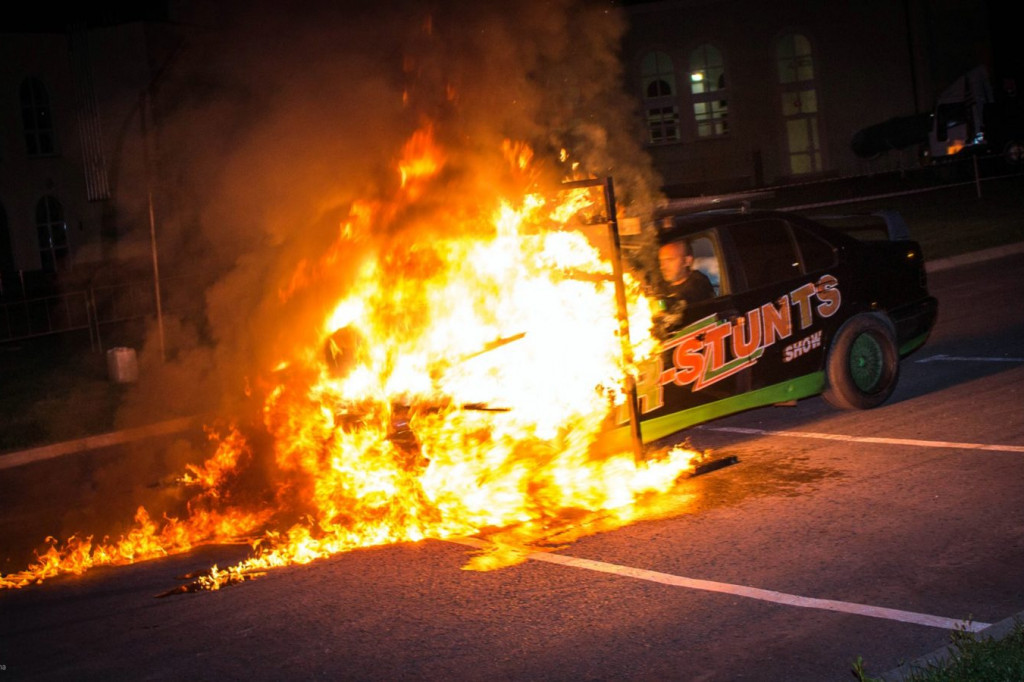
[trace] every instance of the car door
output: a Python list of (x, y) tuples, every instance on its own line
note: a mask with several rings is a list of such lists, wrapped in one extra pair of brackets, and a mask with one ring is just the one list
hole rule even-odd
[(750, 391), (756, 392), (756, 403), (767, 404), (805, 397), (821, 390), (823, 378), (821, 374), (836, 315), (842, 302), (839, 280), (835, 273), (837, 258), (834, 247), (812, 231), (780, 217), (738, 222), (723, 228), (723, 241), (728, 244), (737, 307), (741, 312), (734, 321), (732, 337), (737, 349), (750, 353)]
[(682, 234), (677, 237), (686, 241), (693, 256), (693, 269), (701, 272), (710, 280), (715, 295), (710, 299), (688, 303), (680, 310), (666, 309), (660, 332), (662, 340), (660, 352), (640, 366), (637, 386), (643, 438), (646, 443), (718, 415), (715, 404), (749, 390), (749, 377), (735, 370), (728, 362), (728, 350), (723, 334), (738, 311), (734, 299), (726, 255), (718, 229), (713, 227)]

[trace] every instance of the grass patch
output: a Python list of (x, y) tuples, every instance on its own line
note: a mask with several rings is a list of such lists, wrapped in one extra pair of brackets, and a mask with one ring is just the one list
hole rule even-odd
[[(753, 202), (755, 208), (811, 207), (796, 211), (813, 217), (816, 213), (830, 215), (871, 213), (883, 209), (896, 210), (905, 218), (912, 238), (920, 243), (927, 261), (1024, 241), (1024, 173), (989, 177), (980, 183), (980, 191), (970, 176), (941, 174), (932, 169), (901, 175), (871, 176), (824, 182), (807, 187), (780, 188), (771, 199)], [(881, 197), (864, 201), (856, 197)]]
[(898, 210), (907, 222), (912, 237), (920, 243), (927, 259), (933, 260), (1012, 243), (1024, 241), (1024, 180), (1015, 178), (988, 181), (982, 185), (982, 198), (977, 197), (975, 186), (961, 186), (856, 204), (857, 209), (869, 212), (886, 208)]
[[(919, 666), (911, 665), (910, 670), (900, 678), (902, 682), (1019, 682), (1024, 679), (1024, 623), (1018, 620), (1009, 634), (1001, 638), (979, 635), (963, 630), (956, 630), (951, 633), (951, 644), (946, 648), (947, 655), (936, 661)], [(861, 682), (887, 682), (882, 678), (870, 677), (865, 673), (863, 659), (859, 656), (853, 666), (853, 675)]]

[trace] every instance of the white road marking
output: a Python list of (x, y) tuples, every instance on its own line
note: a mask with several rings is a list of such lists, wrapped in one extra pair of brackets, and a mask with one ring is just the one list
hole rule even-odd
[[(670, 574), (558, 554), (522, 550), (528, 559), (648, 581), (679, 587), (727, 594), (791, 606), (824, 610), (878, 618), (951, 630), (961, 628), (975, 633), (991, 625), (987, 623), (973, 622), (888, 608), (834, 600), (813, 598), (746, 586), (678, 576)], [(453, 538), (448, 541), (478, 548), (492, 547), (491, 543), (475, 538)]]
[(950, 356), (943, 354), (938, 354), (914, 361), (919, 364), (928, 363), (937, 361), (952, 362), (999, 362), (1024, 363), (1024, 358), (1006, 357), (976, 357)]
[(0, 454), (0, 470), (16, 467), (35, 462), (71, 454), (77, 454), (100, 448), (121, 444), (135, 440), (156, 436), (177, 433), (192, 427), (196, 421), (196, 417), (185, 417), (154, 424), (47, 445), (16, 452)]
[(701, 430), (725, 432), (755, 435), (807, 438), (850, 442), (895, 445), (908, 445), (920, 447), (955, 449), (965, 449), (1002, 452), (1024, 453), (1024, 446), (1016, 445), (998, 445), (973, 443), (878, 437), (862, 437), (839, 434), (835, 434), (781, 430), (777, 431), (739, 427), (711, 427), (706, 425), (695, 427)]

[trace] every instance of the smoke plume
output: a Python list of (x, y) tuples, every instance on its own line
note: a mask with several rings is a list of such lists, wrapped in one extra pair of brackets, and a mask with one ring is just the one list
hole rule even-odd
[[(302, 264), (314, 262), (337, 240), (339, 225), (357, 199), (386, 194), (398, 181), (394, 164), (411, 133), (429, 123), (449, 158), (447, 174), (433, 201), (471, 196), (492, 181), (504, 139), (527, 142), (553, 169), (563, 148), (585, 173), (614, 176), (620, 204), (641, 211), (655, 200), (657, 182), (639, 145), (631, 99), (622, 90), (619, 42), (626, 27), (623, 13), (612, 4), (568, 0), (535, 0), (511, 3), (450, 2), (262, 3), (218, 4), (181, 18), (180, 45), (157, 94), (161, 271), (186, 281), (166, 291), (163, 360), (155, 326), (143, 347), (139, 385), (123, 406), (122, 423), (142, 422), (157, 413), (192, 413), (236, 409), (250, 382), (328, 310), (359, 262), (362, 247), (353, 243), (317, 285), (283, 303), (281, 294)], [(413, 215), (393, 223), (381, 238), (422, 239), (446, 226), (426, 224)]]

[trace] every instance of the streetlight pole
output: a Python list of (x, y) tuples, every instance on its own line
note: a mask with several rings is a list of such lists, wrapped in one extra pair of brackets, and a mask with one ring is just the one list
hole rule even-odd
[(140, 121), (143, 150), (144, 173), (146, 183), (153, 277), (160, 357), (162, 362), (166, 361), (166, 355), (164, 329), (162, 315), (162, 301), (160, 285), (158, 253), (156, 236), (155, 215), (153, 197), (152, 176), (149, 152), (149, 138), (147, 121), (150, 105), (149, 88), (140, 93)]

